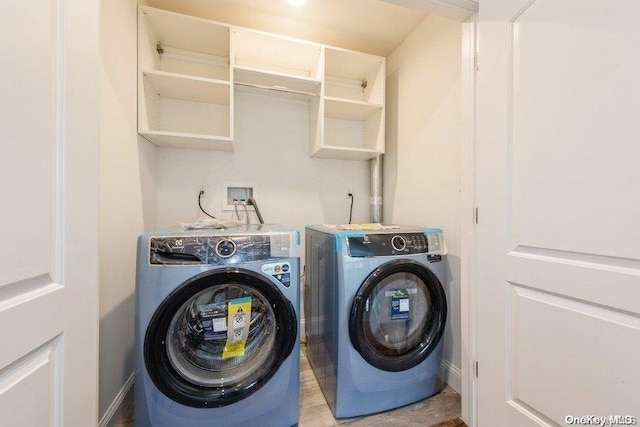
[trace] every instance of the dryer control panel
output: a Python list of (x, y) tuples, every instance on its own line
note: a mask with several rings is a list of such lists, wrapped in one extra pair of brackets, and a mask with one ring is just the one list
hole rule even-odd
[(215, 265), (266, 260), (284, 257), (283, 246), (283, 238), (287, 235), (277, 235), (277, 246), (273, 246), (274, 235), (235, 235), (230, 237), (216, 236), (155, 237), (150, 239), (150, 265), (202, 265), (211, 264)]
[(430, 245), (430, 241), (424, 233), (407, 233), (391, 234), (387, 233), (385, 234), (367, 234), (363, 236), (351, 237), (347, 238), (349, 256), (354, 257), (364, 257), (387, 256), (429, 253)]

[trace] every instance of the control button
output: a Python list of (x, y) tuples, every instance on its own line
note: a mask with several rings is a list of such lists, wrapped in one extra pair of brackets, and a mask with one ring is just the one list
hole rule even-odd
[(285, 273), (289, 271), (289, 265), (287, 264), (283, 264), (282, 267), (282, 271), (285, 272)]
[(216, 244), (215, 251), (217, 255), (223, 258), (228, 258), (234, 255), (236, 251), (236, 246), (235, 242), (229, 239), (222, 239)]
[(403, 251), (406, 247), (406, 242), (404, 238), (402, 236), (396, 235), (391, 240), (391, 244), (393, 248), (397, 251)]

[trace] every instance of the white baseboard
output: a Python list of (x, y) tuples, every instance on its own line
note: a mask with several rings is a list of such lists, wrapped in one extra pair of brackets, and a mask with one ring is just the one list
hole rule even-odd
[(117, 417), (121, 417), (124, 412), (124, 408), (122, 404), (124, 402), (125, 398), (132, 388), (134, 383), (134, 374), (132, 373), (126, 382), (120, 390), (112, 402), (99, 422), (98, 427), (107, 427), (117, 413)]
[(446, 383), (459, 394), (461, 393), (462, 385), (462, 379), (461, 370), (457, 367), (453, 365), (450, 361), (446, 360), (442, 360), (441, 365), (441, 369), (445, 383)]

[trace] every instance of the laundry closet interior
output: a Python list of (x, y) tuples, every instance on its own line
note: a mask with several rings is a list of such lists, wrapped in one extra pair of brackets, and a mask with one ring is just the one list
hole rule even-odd
[[(473, 1), (348, 0), (311, 0), (297, 9), (283, 0), (149, 0), (141, 2), (119, 0), (101, 2), (100, 278), (99, 417), (103, 426), (117, 418), (133, 388), (133, 325), (135, 313), (135, 240), (141, 232), (168, 228), (206, 218), (203, 210), (220, 219), (259, 223), (256, 209), (245, 201), (250, 197), (256, 201), (266, 224), (284, 224), (299, 230), (303, 249), (306, 224), (382, 223), (443, 229), (447, 250), (444, 285), (448, 312), (444, 341), (442, 369), (448, 385), (463, 396), (463, 367), (461, 297), (466, 260), (465, 235), (472, 211), (470, 200), (473, 93)], [(305, 265), (304, 248), (301, 252), (301, 273)], [(305, 333), (305, 318), (301, 319), (300, 332)]]

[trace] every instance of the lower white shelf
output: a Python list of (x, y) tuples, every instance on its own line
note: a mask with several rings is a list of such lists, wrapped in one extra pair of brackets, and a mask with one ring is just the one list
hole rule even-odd
[(363, 149), (333, 146), (323, 146), (310, 155), (311, 157), (318, 158), (340, 159), (345, 160), (367, 160), (384, 153), (378, 150)]
[(153, 71), (142, 71), (143, 78), (148, 80), (154, 88), (156, 93), (165, 98), (178, 99), (206, 103), (229, 105), (230, 101), (230, 82), (194, 77), (189, 77), (172, 73)]
[(225, 151), (229, 152), (234, 151), (233, 143), (233, 139), (229, 137), (173, 132), (158, 131), (139, 131), (139, 134), (156, 146), (162, 147), (207, 150)]
[(371, 116), (383, 110), (383, 104), (374, 104), (358, 101), (349, 100), (327, 97), (325, 97), (325, 117), (357, 121), (362, 121), (366, 120)]

